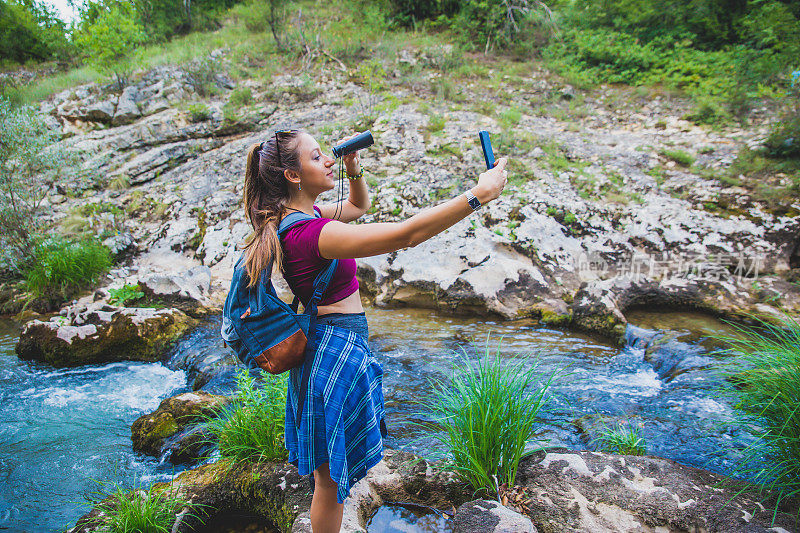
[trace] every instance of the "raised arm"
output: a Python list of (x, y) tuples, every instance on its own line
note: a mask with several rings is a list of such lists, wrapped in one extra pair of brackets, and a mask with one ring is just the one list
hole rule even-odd
[[(326, 224), (320, 233), (319, 242), (320, 253), (324, 258), (337, 259), (366, 257), (394, 251), (408, 247), (413, 247), (450, 227), (474, 211), (469, 205), (465, 195), (461, 194), (453, 199), (423, 211), (402, 222), (396, 223), (377, 223), (357, 225), (350, 225), (336, 221)], [(473, 193), (483, 205), (498, 197), (506, 184), (505, 167), (508, 159), (502, 157), (492, 169), (481, 174), (477, 185), (471, 189)]]

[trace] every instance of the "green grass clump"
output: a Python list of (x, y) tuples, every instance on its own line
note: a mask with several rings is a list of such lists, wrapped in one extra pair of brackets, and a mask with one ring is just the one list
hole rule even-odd
[(665, 157), (685, 167), (689, 167), (696, 161), (695, 157), (688, 153), (682, 150), (671, 150), (665, 149), (660, 151), (660, 154)]
[(446, 124), (446, 118), (445, 116), (434, 113), (430, 115), (429, 120), (427, 127), (427, 131), (431, 133), (438, 133), (443, 131)]
[(592, 441), (600, 450), (611, 453), (640, 456), (646, 454), (646, 442), (639, 432), (639, 428), (618, 424), (614, 427), (610, 428), (606, 427), (602, 435)]
[(202, 103), (198, 103), (194, 104), (187, 105), (187, 117), (191, 123), (195, 123), (202, 122), (210, 119), (212, 115), (211, 109), (206, 105)]
[[(727, 392), (736, 399), (735, 407), (739, 415), (739, 426), (753, 428), (758, 441), (746, 448), (744, 464), (733, 475), (750, 477), (766, 492), (774, 496), (776, 515), (782, 503), (788, 503), (800, 497), (800, 322), (784, 314), (776, 324), (759, 321), (757, 327), (733, 326), (739, 335), (719, 337), (729, 345), (727, 353), (735, 357), (735, 361), (725, 373), (729, 387)], [(800, 518), (800, 507), (794, 507)]]
[(288, 373), (275, 376), (264, 373), (265, 382), (263, 388), (256, 388), (253, 378), (247, 370), (242, 370), (237, 376), (237, 392), (233, 402), (222, 409), (220, 415), (209, 419), (209, 429), (216, 436), (221, 456), (236, 462), (251, 461), (267, 461), (286, 460), (287, 452), (284, 446), (284, 423)]
[(110, 294), (109, 303), (124, 306), (128, 301), (133, 302), (144, 297), (144, 292), (141, 291), (138, 284), (127, 284), (117, 289), (109, 289)]
[(251, 89), (248, 87), (244, 87), (240, 88), (237, 88), (232, 91), (229, 97), (228, 101), (231, 105), (238, 106), (243, 106), (251, 104), (254, 101)]
[(96, 240), (72, 241), (61, 238), (50, 238), (37, 246), (34, 255), (34, 259), (26, 275), (26, 285), (29, 291), (38, 297), (60, 296), (66, 299), (76, 294), (79, 290), (96, 281), (112, 264), (110, 251)]
[(158, 490), (152, 486), (147, 490), (134, 486), (133, 490), (128, 490), (115, 483), (112, 489), (103, 493), (104, 499), (97, 507), (103, 512), (103, 525), (111, 533), (166, 533), (171, 532), (177, 515), (190, 502), (169, 489)]
[(444, 431), (435, 431), (434, 436), (448, 451), (452, 467), (475, 489), (485, 489), (494, 495), (502, 483), (514, 486), (518, 466), (534, 430), (540, 422), (539, 415), (550, 397), (550, 387), (557, 373), (542, 377), (527, 360), (506, 360), (501, 357), (499, 344), (494, 356), (490, 355), (487, 341), (486, 355), (476, 363), (465, 362), (454, 368), (452, 377), (449, 381), (433, 380), (431, 398), (423, 403), (424, 407), (432, 412), (436, 425)]

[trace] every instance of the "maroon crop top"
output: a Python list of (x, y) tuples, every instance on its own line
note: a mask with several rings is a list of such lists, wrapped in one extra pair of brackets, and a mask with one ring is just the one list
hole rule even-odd
[[(283, 275), (292, 291), (305, 306), (312, 295), (314, 279), (327, 264), (328, 260), (322, 257), (319, 252), (319, 236), (324, 225), (332, 220), (320, 217), (313, 220), (300, 221), (291, 227), (282, 240), (283, 248)], [(356, 276), (356, 259), (340, 259), (336, 270), (329, 284), (318, 305), (327, 305), (337, 302), (358, 291), (359, 285)], [(314, 205), (314, 209), (319, 217), (319, 209)]]

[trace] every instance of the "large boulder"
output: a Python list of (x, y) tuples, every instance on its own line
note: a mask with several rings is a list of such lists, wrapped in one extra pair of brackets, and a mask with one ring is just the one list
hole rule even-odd
[[(183, 393), (163, 400), (155, 412), (141, 416), (133, 423), (131, 429), (133, 447), (134, 451), (158, 457), (162, 454), (165, 444), (189, 427), (218, 411), (230, 401), (228, 397), (212, 395), (201, 391)], [(186, 452), (186, 448), (196, 449), (198, 443), (191, 438), (182, 445), (173, 441), (169, 447), (171, 455), (175, 455), (174, 459), (183, 459), (177, 462), (185, 462), (187, 455), (198, 455)]]
[[(530, 518), (541, 533), (588, 532), (601, 533), (645, 531), (703, 531), (724, 533), (782, 531), (771, 527), (772, 511), (758, 503), (759, 499), (752, 491), (744, 490), (739, 494), (740, 486), (725, 482), (725, 478), (707, 471), (683, 465), (670, 460), (654, 457), (623, 456), (594, 452), (579, 452), (563, 449), (540, 453), (525, 459), (520, 464), (517, 481), (523, 487), (530, 501), (527, 505)], [(785, 513), (778, 513), (774, 525), (783, 527), (785, 532), (795, 530), (794, 518)]]
[(139, 281), (139, 286), (146, 296), (184, 311), (194, 316), (203, 316), (213, 311), (208, 309), (209, 301), (208, 297), (212, 278), (210, 269), (205, 266), (197, 266), (184, 271), (153, 273), (143, 276)]
[(53, 317), (49, 321), (33, 320), (25, 325), (16, 347), (16, 354), (23, 359), (34, 359), (59, 367), (68, 367), (89, 364), (100, 364), (120, 360), (156, 361), (185, 333), (197, 324), (196, 320), (176, 309), (130, 308), (112, 306), (99, 302), (76, 308), (66, 308), (63, 315)]

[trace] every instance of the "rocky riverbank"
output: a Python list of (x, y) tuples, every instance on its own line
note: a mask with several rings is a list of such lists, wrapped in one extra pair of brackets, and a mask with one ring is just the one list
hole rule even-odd
[[(726, 486), (719, 476), (659, 458), (623, 456), (555, 449), (523, 459), (518, 475), (518, 485), (513, 491), (503, 490), (499, 501), (474, 500), (471, 489), (459, 482), (454, 473), (407, 452), (387, 450), (383, 461), (371, 469), (366, 477), (354, 486), (345, 504), (342, 532), (365, 532), (367, 520), (384, 504), (400, 502), (438, 509), (452, 520), (452, 530), (456, 533), (495, 533), (574, 532), (611, 533), (636, 531), (785, 532), (794, 530), (793, 519), (781, 512), (772, 523), (772, 513), (756, 502), (755, 495), (746, 492), (737, 495), (736, 487)], [(283, 532), (310, 532), (309, 508), (312, 494), (306, 479), (300, 477), (292, 465), (271, 463), (246, 463), (233, 465), (220, 461), (182, 473), (170, 484), (160, 484), (160, 490), (173, 490), (192, 503), (181, 513), (173, 532), (203, 531), (201, 524), (246, 512), (255, 519), (264, 519)], [(97, 508), (81, 518), (70, 533), (85, 533), (100, 531), (103, 510)]]
[[(512, 157), (511, 184), (498, 202), (418, 247), (358, 261), (363, 296), (379, 305), (425, 306), (460, 314), (492, 314), (507, 318), (536, 317), (549, 324), (576, 327), (620, 340), (629, 308), (661, 306), (698, 309), (733, 318), (800, 311), (798, 199), (785, 199), (780, 210), (762, 203), (749, 191), (721, 180), (741, 146), (758, 146), (766, 127), (713, 131), (680, 119), (687, 102), (663, 94), (651, 98), (613, 87), (580, 94), (533, 66), (520, 75), (466, 80), (449, 101), (431, 98), (425, 89), (404, 79), (409, 67), (420, 62), (435, 64), (435, 51), (408, 50), (400, 54), (385, 83), (392, 90), (377, 94), (346, 73), (330, 70), (314, 76), (277, 75), (270, 83), (230, 79), (222, 69), (201, 82), (215, 87), (210, 97), (197, 80), (197, 67), (160, 67), (140, 75), (122, 93), (94, 84), (61, 92), (40, 106), (63, 136), (62, 145), (83, 157), (83, 178), (57, 184), (46, 198), (47, 214), (55, 224), (78, 224), (82, 205), (95, 204), (93, 225), (131, 237), (130, 266), (162, 277), (204, 266), (210, 276), (207, 300), (214, 308), (224, 297), (238, 245), (249, 232), (239, 205), (246, 148), (277, 127), (292, 124), (306, 128), (325, 144), (337, 140), (367, 115), (352, 102), (373, 102), (367, 123), (377, 142), (361, 156), (374, 198), (366, 222), (399, 220), (467, 188), (481, 170), (481, 157), (475, 135), (478, 128), (496, 132), (496, 154)], [(693, 168), (676, 163), (668, 154), (680, 149), (698, 163)], [(253, 98), (232, 112), (231, 95), (246, 90)], [(227, 60), (222, 50), (207, 60), (223, 66)], [(439, 75), (433, 68), (427, 75), (432, 82)]]

